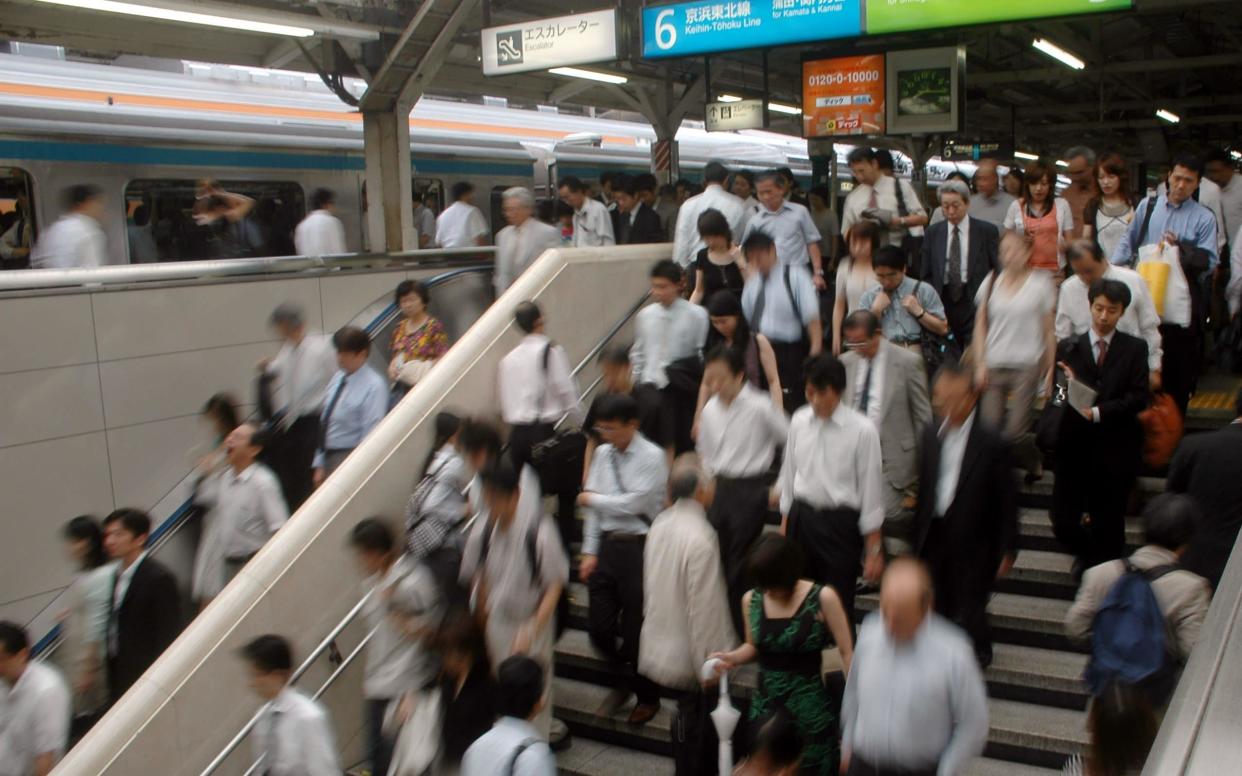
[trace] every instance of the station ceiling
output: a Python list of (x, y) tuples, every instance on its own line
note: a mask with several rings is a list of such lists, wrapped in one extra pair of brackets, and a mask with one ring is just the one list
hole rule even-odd
[[(838, 56), (856, 51), (965, 44), (968, 52), (966, 129), (957, 137), (1014, 140), (1019, 149), (1055, 154), (1070, 145), (1084, 142), (1160, 162), (1181, 147), (1234, 144), (1242, 120), (1242, 3), (1237, 0), (1137, 0), (1137, 10), (1128, 13), (933, 31), (774, 49), (767, 55), (769, 99), (796, 104), (800, 102), (802, 54), (812, 50)], [(623, 88), (539, 72), (488, 78), (481, 74), (478, 33), (481, 27), (609, 7), (606, 2), (558, 2), (542, 0), (257, 0), (231, 4), (185, 0), (140, 0), (145, 4), (202, 11), (235, 12), (259, 19), (311, 27), (317, 34), (300, 39), (123, 16), (34, 0), (0, 0), (0, 39), (63, 46), (71, 57), (102, 61), (143, 56), (323, 72), (372, 80), (396, 45), (421, 58), (438, 40), (437, 65), (424, 92), (441, 97), (475, 99), (485, 95), (506, 97), (513, 105), (549, 104), (637, 115), (635, 93), (674, 95), (704, 74), (705, 59), (642, 61), (637, 23), (624, 26), (622, 46), (633, 57), (592, 67), (624, 75), (630, 80)], [(710, 62), (711, 91), (762, 97), (763, 55), (757, 50), (713, 55)], [(1045, 37), (1080, 56), (1088, 67), (1073, 71), (1031, 48), (1034, 37)], [(799, 133), (797, 118), (773, 116), (772, 130)], [(642, 2), (621, 0), (622, 18), (635, 22)], [(1179, 114), (1181, 122), (1172, 126), (1153, 115), (1157, 107)], [(697, 103), (686, 117), (702, 119), (702, 105)]]

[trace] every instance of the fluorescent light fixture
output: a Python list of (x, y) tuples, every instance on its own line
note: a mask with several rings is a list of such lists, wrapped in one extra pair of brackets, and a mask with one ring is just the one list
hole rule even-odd
[(799, 107), (782, 103), (770, 102), (768, 104), (768, 109), (774, 112), (791, 115), (801, 115), (802, 111)]
[(1180, 117), (1172, 112), (1162, 108), (1156, 110), (1155, 115), (1159, 118), (1169, 123), (1175, 124), (1180, 122)]
[(1014, 158), (1019, 159), (1030, 161), (1036, 161), (1040, 158), (1037, 155), (1022, 151), (1014, 151)]
[(1068, 168), (1069, 165), (1067, 161), (1059, 159), (1055, 162), (1057, 166), (1062, 167)]
[(742, 101), (744, 98), (740, 96), (732, 94), (722, 94), (717, 97), (717, 101), (724, 103), (733, 103)]
[(312, 37), (315, 33), (313, 28), (271, 23), (236, 17), (226, 16), (111, 0), (38, 0), (41, 2), (86, 10), (101, 11), (160, 20), (202, 25), (241, 31), (296, 37)]
[(1052, 42), (1042, 38), (1036, 38), (1032, 44), (1034, 48), (1073, 69), (1077, 70), (1081, 70), (1085, 68), (1085, 62), (1073, 54), (1061, 48)]
[(548, 72), (553, 74), (589, 80), (618, 85), (627, 83), (629, 78), (613, 74), (594, 71), (571, 67), (557, 67), (549, 70)]
[(1241, 152), (1235, 150), (1230, 152), (1230, 157), (1236, 161), (1242, 161), (1242, 152)]

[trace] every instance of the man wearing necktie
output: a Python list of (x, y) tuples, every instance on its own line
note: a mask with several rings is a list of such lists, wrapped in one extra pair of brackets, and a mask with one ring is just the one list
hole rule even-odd
[(348, 455), (385, 416), (388, 403), (388, 386), (386, 380), (367, 364), (370, 351), (370, 339), (366, 332), (356, 327), (348, 326), (337, 331), (333, 338), (340, 369), (329, 382), (325, 393), (326, 401), (320, 420), (320, 440), (314, 459), (314, 483), (316, 487), (343, 462)]
[(1084, 411), (1066, 405), (1057, 439), (1056, 468), (1052, 515), (1054, 531), (1059, 541), (1077, 556), (1075, 572), (1125, 555), (1124, 522), (1129, 495), (1137, 475), (1143, 439), (1138, 413), (1148, 405), (1148, 354), (1146, 341), (1117, 330), (1117, 324), (1131, 301), (1130, 289), (1120, 280), (1100, 279), (1089, 288), (1092, 324), (1089, 331), (1058, 343), (1059, 365), (1069, 379), (1079, 381), (1098, 392), (1091, 406)]
[(941, 185), (938, 194), (944, 219), (927, 228), (919, 263), (920, 278), (935, 291), (942, 302), (951, 333), (964, 349), (973, 335), (976, 295), (987, 274), (998, 267), (999, 232), (994, 224), (968, 215), (971, 194), (969, 188), (961, 181), (949, 180)]

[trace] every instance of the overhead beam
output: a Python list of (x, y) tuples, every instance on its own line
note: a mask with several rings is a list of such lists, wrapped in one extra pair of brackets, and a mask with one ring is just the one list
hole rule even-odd
[[(1232, 105), (1242, 105), (1242, 94), (1185, 98), (1154, 98), (1150, 100), (1131, 100), (1106, 102), (1104, 107), (1106, 111), (1123, 110), (1152, 110), (1157, 102), (1159, 107), (1185, 109)], [(1099, 106), (1098, 101), (1057, 104), (1056, 111), (1063, 113), (1095, 112)], [(1018, 117), (1043, 117), (1048, 115), (1048, 108), (1044, 106), (1016, 108)]]
[(1089, 67), (1082, 71), (1073, 71), (1065, 67), (1041, 68), (1001, 72), (970, 74), (968, 78), (968, 86), (979, 87), (1035, 81), (1054, 81), (1074, 78), (1080, 75), (1149, 73), (1163, 71), (1242, 66), (1242, 54), (1231, 53), (1191, 57), (1141, 60), (1111, 63)]
[[(302, 50), (293, 39), (286, 39), (276, 44), (263, 58), (262, 67), (279, 69), (284, 67), (301, 55)], [(311, 50), (318, 45), (318, 40), (313, 39), (306, 43), (306, 49)]]

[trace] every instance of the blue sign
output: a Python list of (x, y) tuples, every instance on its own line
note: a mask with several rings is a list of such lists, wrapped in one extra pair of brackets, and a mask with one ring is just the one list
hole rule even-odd
[(643, 58), (677, 57), (749, 48), (766, 47), (836, 38), (853, 37), (862, 35), (862, 13), (859, 0), (735, 0), (728, 2), (713, 0), (700, 1), (644, 8), (642, 15), (643, 37)]

